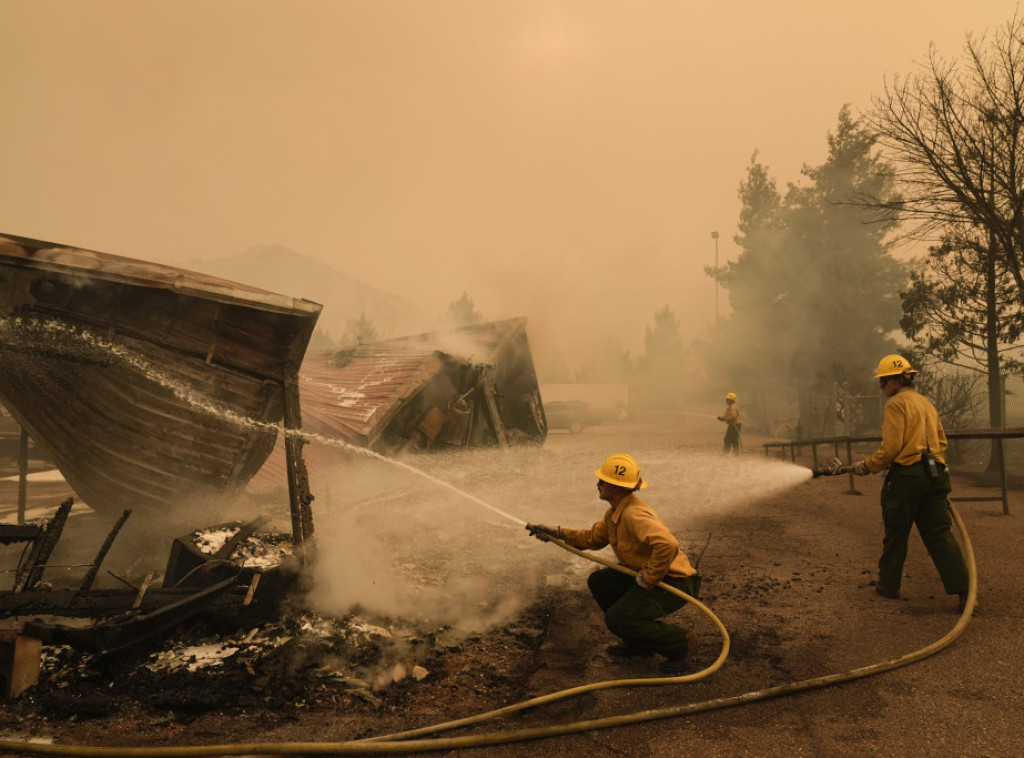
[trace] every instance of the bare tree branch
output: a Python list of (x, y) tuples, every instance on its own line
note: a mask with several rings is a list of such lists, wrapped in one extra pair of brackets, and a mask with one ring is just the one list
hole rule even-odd
[(895, 199), (863, 197), (858, 200), (886, 219), (900, 218), (907, 226), (907, 236), (933, 240), (953, 226), (984, 229), (991, 237), (1018, 291), (1017, 295), (1024, 303), (1024, 275), (1021, 270), (1024, 253), (1024, 54), (1024, 20), (1016, 15), (992, 37), (967, 38), (964, 54), (960, 60), (945, 60), (933, 46), (919, 72), (888, 80), (881, 95), (875, 97), (866, 121), (876, 133), (879, 145), (893, 165), (899, 196)]

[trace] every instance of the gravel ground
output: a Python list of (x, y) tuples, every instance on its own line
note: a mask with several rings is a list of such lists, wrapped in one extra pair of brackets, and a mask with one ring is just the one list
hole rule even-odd
[[(253, 742), (343, 742), (446, 722), (589, 683), (657, 676), (656, 660), (615, 661), (604, 650), (612, 640), (586, 591), (585, 577), (595, 564), (524, 536), (519, 519), (582, 526), (598, 518), (604, 505), (594, 496), (592, 470), (611, 452), (632, 452), (652, 484), (643, 496), (669, 522), (692, 559), (702, 551), (703, 601), (728, 629), (731, 650), (723, 666), (711, 675), (689, 683), (600, 689), (437, 735), (456, 738), (509, 732), (497, 745), (457, 749), (430, 744), (435, 753), (472, 755), (785, 756), (799, 755), (1020, 756), (1024, 661), (1018, 651), (1022, 606), (1015, 572), (1022, 563), (1024, 496), (1011, 490), (1008, 517), (997, 502), (962, 502), (958, 507), (977, 558), (978, 610), (951, 645), (917, 663), (854, 681), (740, 705), (528, 741), (515, 740), (523, 730), (708, 703), (898, 659), (939, 641), (953, 629), (959, 618), (916, 534), (912, 536), (901, 601), (882, 599), (871, 586), (882, 538), (878, 499), (882, 477), (857, 478), (853, 494), (848, 476), (811, 480), (795, 465), (765, 459), (755, 436), (738, 459), (719, 455), (721, 429), (698, 417), (669, 426), (636, 424), (596, 427), (579, 434), (552, 433), (543, 449), (412, 461), (432, 474), (502, 512), (454, 503), (450, 492), (432, 495), (420, 484), (378, 474), (344, 510), (328, 495), (314, 503), (320, 540), (366, 528), (376, 535), (374, 563), (361, 558), (362, 576), (400, 575), (429, 609), (446, 608), (450, 615), (433, 616), (406, 599), (410, 617), (364, 608), (358, 614), (330, 613), (331, 601), (298, 608), (255, 631), (192, 625), (162, 643), (163, 650), (236, 642), (248, 636), (251, 645), (219, 667), (172, 673), (143, 666), (162, 650), (147, 650), (101, 662), (50, 649), (40, 685), (0, 708), (0, 739), (97, 746), (179, 746)], [(678, 612), (679, 623), (691, 624), (703, 640), (694, 671), (710, 666), (722, 649), (721, 636), (708, 618), (690, 606)], [(954, 496), (991, 496), (994, 490), (970, 488), (954, 471)], [(457, 583), (468, 574), (479, 576), (489, 591), (480, 598)], [(416, 500), (415, 513), (387, 510), (402, 503), (397, 490)], [(357, 585), (357, 571), (339, 563), (330, 570)], [(336, 482), (313, 478), (313, 492), (338, 491)], [(475, 609), (473, 625), (451, 614), (452, 608)]]

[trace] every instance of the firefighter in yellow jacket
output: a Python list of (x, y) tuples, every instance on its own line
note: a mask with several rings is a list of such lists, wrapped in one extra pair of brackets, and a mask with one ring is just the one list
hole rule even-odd
[(740, 413), (736, 393), (729, 392), (726, 396), (726, 408), (722, 415), (717, 419), (724, 422), (728, 425), (724, 439), (724, 453), (732, 452), (737, 455), (740, 453), (741, 441), (740, 434), (741, 430)]
[(947, 439), (938, 413), (930, 401), (916, 390), (913, 377), (919, 372), (901, 355), (888, 355), (881, 360), (876, 373), (882, 392), (889, 398), (885, 405), (880, 446), (874, 453), (854, 466), (854, 474), (865, 475), (887, 471), (881, 497), (884, 534), (876, 592), (887, 598), (898, 599), (911, 528), (915, 525), (938, 572), (946, 592), (959, 596), (959, 611), (964, 611), (969, 587), (968, 571), (960, 547), (951, 533), (952, 522), (948, 507), (948, 498), (951, 488), (945, 457)]
[(684, 671), (697, 646), (696, 634), (688, 629), (658, 620), (685, 605), (683, 598), (656, 586), (660, 582), (696, 597), (700, 578), (669, 529), (652, 508), (637, 497), (635, 492), (648, 486), (641, 476), (637, 462), (627, 454), (611, 455), (596, 472), (598, 496), (609, 505), (602, 519), (586, 529), (573, 529), (528, 523), (525, 528), (534, 536), (545, 542), (551, 535), (578, 549), (599, 550), (610, 544), (620, 564), (639, 573), (634, 577), (609, 567), (598, 568), (588, 577), (588, 587), (603, 612), (607, 628), (622, 640), (607, 649), (610, 654), (620, 656), (641, 656), (656, 653), (666, 657), (659, 668), (663, 673), (674, 675)]

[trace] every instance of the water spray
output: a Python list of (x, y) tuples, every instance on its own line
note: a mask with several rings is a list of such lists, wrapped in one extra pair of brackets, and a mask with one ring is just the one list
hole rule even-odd
[(357, 453), (398, 467), (423, 477), (471, 501), (488, 509), (520, 526), (526, 526), (526, 522), (507, 513), (484, 501), (450, 484), (408, 464), (385, 456), (368, 449), (359, 447), (340, 440), (323, 437), (319, 435), (297, 432), (298, 435), (308, 440), (315, 440), (324, 444)]

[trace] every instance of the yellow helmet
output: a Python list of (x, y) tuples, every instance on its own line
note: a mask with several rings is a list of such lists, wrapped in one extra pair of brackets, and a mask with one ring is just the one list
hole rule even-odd
[(725, 396), (726, 401), (727, 400), (737, 401), (737, 396), (735, 393), (731, 392)]
[(901, 356), (896, 354), (884, 356), (879, 363), (877, 372), (875, 378), (908, 374), (920, 373), (911, 366), (910, 362)]
[(642, 489), (649, 485), (645, 482), (640, 475), (638, 463), (630, 456), (626, 454), (615, 454), (608, 457), (602, 466), (594, 474), (601, 480), (611, 484), (629, 489), (637, 488)]

